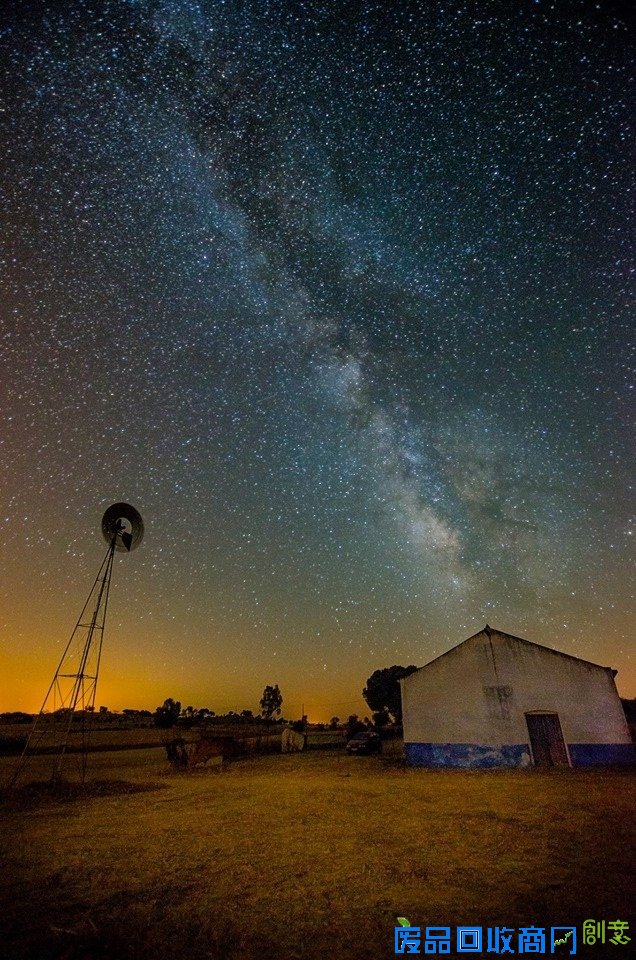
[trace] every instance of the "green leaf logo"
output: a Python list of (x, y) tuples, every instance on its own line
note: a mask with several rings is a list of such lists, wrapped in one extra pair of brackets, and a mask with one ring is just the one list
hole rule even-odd
[(404, 917), (397, 917), (397, 920), (400, 925), (404, 927), (410, 927), (410, 923), (409, 920)]

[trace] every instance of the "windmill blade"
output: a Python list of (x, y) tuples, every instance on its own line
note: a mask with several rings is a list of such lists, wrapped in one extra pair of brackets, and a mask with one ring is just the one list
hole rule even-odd
[(110, 544), (115, 540), (115, 550), (129, 552), (135, 549), (141, 543), (144, 533), (144, 525), (141, 516), (137, 510), (129, 504), (121, 502), (111, 505), (105, 512), (102, 519), (102, 532), (106, 542)]

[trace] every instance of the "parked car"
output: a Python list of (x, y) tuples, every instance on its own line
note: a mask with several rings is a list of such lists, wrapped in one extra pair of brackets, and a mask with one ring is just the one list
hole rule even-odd
[(354, 736), (346, 745), (346, 750), (348, 754), (372, 754), (381, 752), (381, 740), (378, 734), (373, 731), (362, 731)]

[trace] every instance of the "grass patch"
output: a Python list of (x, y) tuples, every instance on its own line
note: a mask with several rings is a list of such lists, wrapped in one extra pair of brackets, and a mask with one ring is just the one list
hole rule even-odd
[[(383, 960), (394, 955), (392, 937), (397, 915), (420, 925), (467, 924), (520, 926), (578, 923), (589, 917), (629, 920), (634, 879), (634, 774), (629, 771), (417, 771), (373, 757), (349, 757), (331, 751), (255, 758), (226, 765), (222, 771), (172, 776), (160, 752), (139, 750), (91, 757), (91, 769), (97, 781), (111, 777), (132, 784), (165, 782), (162, 792), (132, 791), (91, 796), (90, 803), (45, 804), (24, 810), (4, 808), (0, 845), (5, 881), (0, 896), (10, 960), (91, 960), (102, 956), (122, 960), (173, 960), (175, 955), (200, 960)], [(612, 945), (605, 954), (595, 948), (594, 959), (617, 954)]]
[(131, 782), (124, 780), (99, 780), (91, 779), (84, 783), (65, 780), (53, 781), (32, 781), (12, 789), (5, 789), (0, 792), (0, 800), (5, 806), (22, 810), (31, 809), (46, 804), (79, 802), (101, 797), (119, 796), (164, 789), (165, 783), (153, 783)]

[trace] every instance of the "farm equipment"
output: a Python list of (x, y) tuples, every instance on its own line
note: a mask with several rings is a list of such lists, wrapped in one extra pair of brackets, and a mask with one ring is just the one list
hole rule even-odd
[(240, 744), (234, 737), (218, 737), (214, 738), (202, 738), (197, 741), (189, 742), (182, 738), (177, 738), (165, 743), (166, 752), (169, 763), (177, 770), (191, 770), (196, 767), (205, 766), (211, 758), (220, 757), (222, 762), (230, 758), (241, 755)]

